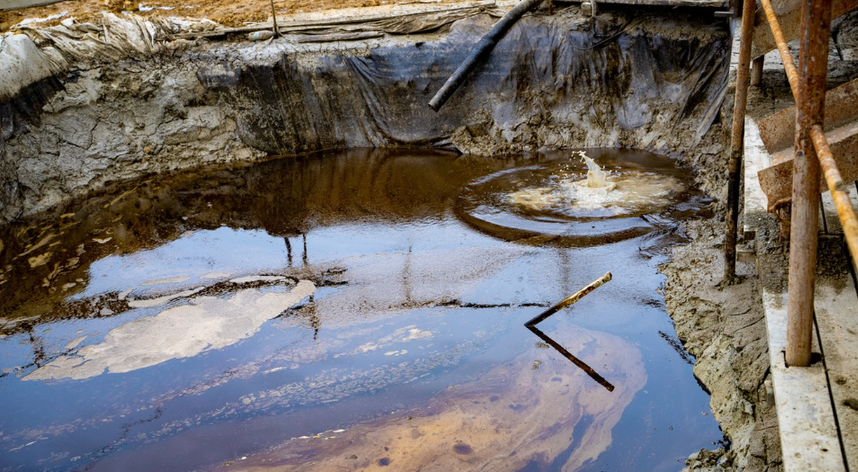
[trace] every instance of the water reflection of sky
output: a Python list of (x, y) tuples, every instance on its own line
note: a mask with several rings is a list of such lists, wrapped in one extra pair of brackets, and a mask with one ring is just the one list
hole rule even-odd
[[(625, 399), (599, 398), (605, 420), (568, 411), (568, 422), (551, 435), (587, 433), (595, 424), (609, 441), (590, 443), (598, 458), (587, 470), (607, 465), (620, 470), (674, 470), (677, 459), (720, 438), (716, 423), (706, 415), (708, 398), (695, 383), (690, 368), (658, 333), (673, 331), (656, 290), (663, 279), (655, 270), (664, 256), (644, 253), (659, 238), (658, 234), (590, 247), (560, 247), (512, 243), (476, 230), (457, 217), (446, 194), (457, 190), (451, 185), (415, 216), (389, 217), (400, 203), (398, 195), (366, 195), (361, 214), (370, 215), (381, 198), (384, 218), (357, 217), (304, 226), (305, 235), (275, 236), (248, 223), (213, 229), (193, 229), (155, 247), (123, 255), (109, 255), (91, 263), (86, 290), (75, 299), (128, 291), (131, 300), (159, 297), (242, 277), (274, 274), (319, 280), (329, 276), (337, 283), (318, 288), (313, 299), (262, 324), (257, 331), (235, 343), (123, 373), (99, 375), (82, 380), (23, 382), (12, 367), (30, 362), (39, 349), (53, 356), (77, 350), (63, 346), (81, 336), (80, 347), (102, 343), (111, 330), (195, 302), (188, 297), (119, 313), (37, 324), (30, 331), (0, 339), (0, 370), (12, 374), (0, 378), (0, 402), (18, 406), (0, 420), (0, 471), (28, 468), (42, 461), (54, 470), (73, 470), (86, 464), (93, 470), (191, 470), (276, 447), (293, 437), (372, 423), (372, 428), (353, 431), (397, 431), (395, 411), (419, 417), (434, 400), (452, 422), (458, 418), (441, 404), (492, 399), (483, 382), (501, 382), (516, 375), (530, 391), (503, 386), (510, 398), (553, 388), (555, 373), (568, 381), (571, 390), (556, 391), (556, 401), (604, 390), (556, 352), (535, 346), (540, 340), (521, 324), (609, 270), (615, 280), (539, 327), (618, 387)], [(214, 295), (228, 301), (241, 290), (227, 285)], [(557, 452), (572, 448), (565, 436)], [(430, 415), (421, 424), (435, 424)]]
[[(230, 279), (247, 275), (280, 272), (291, 267), (284, 237), (270, 235), (262, 230), (250, 230), (222, 227), (214, 230), (198, 230), (184, 234), (179, 238), (156, 248), (127, 255), (112, 255), (94, 262), (90, 268), (90, 280), (85, 291), (76, 296), (80, 298), (111, 292), (123, 292), (133, 288), (137, 296), (162, 290), (167, 285), (171, 290), (212, 284), (212, 280)], [(335, 261), (360, 255), (365, 255), (448, 248), (459, 246), (488, 245), (492, 242), (476, 234), (463, 234), (461, 224), (455, 221), (447, 220), (393, 225), (356, 223), (313, 229), (309, 238), (309, 258), (315, 263)], [(302, 236), (291, 236), (292, 266), (302, 264), (303, 245)]]
[(242, 273), (258, 273), (281, 269), (286, 266), (286, 253), (282, 238), (274, 238), (260, 230), (239, 230), (224, 227), (214, 230), (195, 231), (157, 248), (128, 255), (109, 256), (93, 263), (90, 268), (91, 279), (85, 291), (79, 296), (86, 297), (109, 292), (122, 292), (133, 287), (140, 287), (146, 282), (183, 276), (190, 279), (183, 285), (192, 285), (204, 282), (201, 276), (219, 272), (226, 272), (232, 276)]

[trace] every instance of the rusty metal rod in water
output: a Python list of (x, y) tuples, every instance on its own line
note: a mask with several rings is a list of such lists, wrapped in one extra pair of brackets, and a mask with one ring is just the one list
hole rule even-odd
[(525, 323), (526, 327), (531, 328), (542, 321), (569, 305), (573, 304), (600, 286), (612, 279), (612, 274), (608, 272), (567, 298), (556, 304), (537, 316)]
[(795, 101), (798, 102), (798, 73), (776, 15), (772, 6), (769, 0), (761, 0), (761, 3), (782, 61)]
[(751, 44), (754, 22), (754, 0), (744, 0), (742, 15), (739, 58), (738, 63), (731, 136), (730, 157), (728, 163), (728, 190), (725, 243), (724, 250), (724, 281), (729, 284), (735, 277), (736, 251), (740, 186), (740, 172), (742, 167), (744, 128), (749, 80), (749, 72), (751, 52)]
[(846, 241), (850, 251), (854, 266), (858, 268), (858, 217), (849, 195), (845, 189), (846, 185), (842, 178), (821, 126), (817, 124), (811, 127), (810, 134), (815, 149), (829, 190), (844, 231)]
[(544, 0), (523, 0), (499, 20), (494, 26), (479, 42), (428, 103), (429, 107), (437, 112), (462, 83), (474, 67), (486, 57), (514, 24), (527, 12), (539, 5)]

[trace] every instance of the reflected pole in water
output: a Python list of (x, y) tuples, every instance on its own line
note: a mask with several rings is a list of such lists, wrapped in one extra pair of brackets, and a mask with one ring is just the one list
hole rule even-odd
[(305, 268), (308, 264), (307, 243), (306, 234), (302, 232), (303, 247), (303, 251), (302, 258)]
[(593, 379), (609, 391), (613, 391), (615, 387), (600, 375), (588, 365), (576, 357), (540, 330), (536, 328), (536, 325), (566, 307), (573, 304), (605, 283), (612, 280), (612, 274), (608, 272), (592, 282), (572, 295), (561, 301), (525, 323), (525, 326), (540, 338), (554, 348), (561, 354), (586, 373)]
[(551, 338), (534, 326), (526, 325), (527, 328), (569, 360), (586, 373), (594, 380), (609, 391), (613, 391), (615, 387), (588, 365), (576, 357)]

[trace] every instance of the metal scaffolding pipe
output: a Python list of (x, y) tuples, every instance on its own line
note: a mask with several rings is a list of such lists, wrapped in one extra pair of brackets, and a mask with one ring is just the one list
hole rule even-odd
[(724, 280), (729, 283), (735, 278), (736, 246), (737, 236), (739, 198), (740, 190), (740, 172), (743, 153), (744, 123), (746, 111), (752, 36), (754, 23), (754, 12), (755, 4), (754, 0), (744, 0), (742, 15), (739, 58), (738, 62), (732, 126), (731, 131), (731, 152), (728, 164), (728, 193), (726, 222)]
[(437, 112), (462, 83), (473, 68), (489, 54), (512, 26), (527, 12), (539, 5), (544, 0), (523, 0), (499, 20), (494, 26), (479, 42), (428, 103), (429, 107)]
[(760, 0), (773, 36), (775, 40), (794, 98), (798, 104), (798, 73), (783, 33), (773, 8), (769, 0)]
[(810, 135), (811, 126), (823, 124), (830, 32), (831, 0), (803, 1), (800, 35), (801, 40), (799, 64), (800, 74), (798, 84), (794, 168), (792, 191), (792, 207), (790, 233), (787, 342), (785, 359), (788, 366), (802, 367), (810, 365), (811, 357), (815, 281), (820, 194), (819, 190), (820, 174), (820, 163), (814, 158), (815, 150)]
[(846, 189), (846, 185), (842, 178), (821, 126), (817, 124), (811, 127), (810, 135), (817, 153), (822, 171), (844, 231), (846, 241), (855, 267), (858, 267), (858, 217)]

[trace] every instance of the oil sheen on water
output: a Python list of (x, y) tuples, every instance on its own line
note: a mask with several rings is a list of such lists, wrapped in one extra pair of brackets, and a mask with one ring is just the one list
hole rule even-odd
[[(357, 150), (181, 173), (136, 181), (0, 230), (0, 295), (4, 301), (0, 320), (0, 471), (377, 470), (608, 471), (676, 471), (688, 455), (723, 439), (708, 407), (708, 397), (692, 378), (690, 357), (680, 348), (658, 290), (663, 278), (656, 270), (671, 246), (682, 242), (678, 220), (706, 215), (705, 202), (690, 186), (689, 173), (666, 158), (638, 151), (595, 149), (585, 151), (606, 173), (604, 185), (588, 186), (586, 166), (577, 151), (561, 151), (524, 159), (481, 158), (430, 152)], [(540, 324), (540, 330), (610, 383), (609, 390), (524, 327), (523, 323), (610, 270), (614, 280)]]

